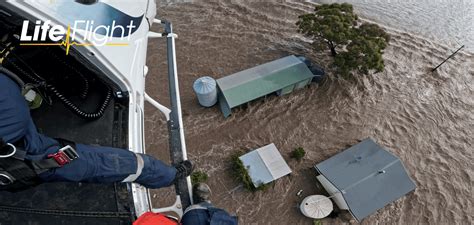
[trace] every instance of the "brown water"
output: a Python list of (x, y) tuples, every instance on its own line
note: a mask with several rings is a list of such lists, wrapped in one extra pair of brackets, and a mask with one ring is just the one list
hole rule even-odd
[(310, 1), (322, 3), (345, 2), (353, 4), (356, 11), (359, 15), (395, 28), (445, 43), (453, 49), (461, 45), (465, 45), (465, 49), (474, 52), (474, 19), (474, 1), (470, 0), (388, 0), (312, 0)]
[[(312, 220), (301, 215), (296, 207), (302, 198), (295, 196), (299, 189), (303, 190), (302, 197), (320, 192), (312, 166), (336, 154), (361, 139), (371, 137), (399, 157), (418, 186), (416, 190), (365, 219), (361, 224), (473, 224), (473, 195), (474, 79), (474, 56), (461, 53), (434, 73), (429, 72), (430, 68), (441, 61), (449, 49), (432, 41), (387, 28), (393, 38), (384, 55), (386, 68), (384, 72), (371, 76), (362, 76), (353, 82), (335, 79), (328, 65), (331, 59), (326, 52), (314, 52), (307, 39), (298, 34), (294, 24), (298, 15), (312, 11), (314, 5), (310, 3), (282, 1), (227, 1), (207, 2), (163, 4), (158, 11), (159, 15), (173, 22), (177, 35), (177, 56), (188, 154), (198, 168), (210, 174), (209, 184), (213, 190), (212, 200), (214, 204), (238, 215), (241, 224), (312, 224)], [(200, 107), (192, 90), (192, 83), (200, 76), (207, 75), (218, 78), (289, 54), (303, 54), (326, 67), (331, 78), (325, 82), (283, 97), (272, 97), (264, 101), (252, 102), (248, 108), (235, 110), (230, 118), (224, 119), (218, 107), (208, 109)], [(229, 156), (242, 149), (252, 149), (274, 142), (293, 170), (292, 175), (278, 180), (268, 191), (253, 194), (244, 190), (231, 174)], [(168, 102), (164, 41), (150, 44), (148, 63), (150, 70), (146, 91), (161, 102)], [(167, 132), (163, 116), (147, 105), (146, 114), (147, 150), (161, 159), (168, 159)], [(173, 201), (172, 190), (158, 190), (154, 196), (155, 206), (163, 205)], [(307, 151), (305, 159), (299, 163), (289, 158), (289, 153), (299, 145)], [(349, 224), (349, 215), (343, 215), (338, 219), (324, 219), (325, 224)]]

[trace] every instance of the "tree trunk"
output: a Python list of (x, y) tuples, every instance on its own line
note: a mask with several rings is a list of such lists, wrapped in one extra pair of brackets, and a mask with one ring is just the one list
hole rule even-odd
[(337, 54), (337, 52), (336, 52), (334, 43), (331, 41), (329, 41), (327, 42), (329, 47), (331, 51), (331, 54), (334, 58)]

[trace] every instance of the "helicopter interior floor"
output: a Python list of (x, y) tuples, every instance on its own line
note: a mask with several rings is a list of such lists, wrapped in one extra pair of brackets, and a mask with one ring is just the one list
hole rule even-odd
[[(123, 183), (111, 184), (61, 183), (46, 183), (25, 191), (14, 193), (0, 192), (0, 224), (46, 224), (50, 225), (61, 224), (130, 224), (133, 220), (133, 201), (130, 194), (130, 187)], [(39, 131), (51, 137), (59, 137), (74, 141), (78, 143), (94, 144), (117, 147), (127, 147), (128, 108), (113, 100), (109, 104), (101, 118), (91, 121), (82, 119), (65, 107), (60, 100), (52, 96), (52, 104), (43, 103), (41, 107), (30, 112)], [(97, 79), (92, 79), (87, 100), (81, 104), (81, 108), (90, 109), (96, 108), (98, 103), (102, 101), (104, 91), (97, 87), (103, 87), (104, 83), (97, 85)]]

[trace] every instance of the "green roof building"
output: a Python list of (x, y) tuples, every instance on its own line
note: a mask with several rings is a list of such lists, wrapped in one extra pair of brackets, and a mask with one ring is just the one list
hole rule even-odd
[(296, 56), (292, 55), (280, 59), (257, 66), (219, 79), (217, 80), (219, 104), (224, 116), (227, 117), (231, 114), (231, 109), (235, 107), (275, 92), (279, 96), (290, 93), (294, 90), (299, 89), (309, 84), (314, 76), (305, 63)]

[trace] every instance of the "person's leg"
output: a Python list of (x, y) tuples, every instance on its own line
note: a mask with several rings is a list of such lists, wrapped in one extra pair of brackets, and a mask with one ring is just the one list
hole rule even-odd
[(193, 197), (195, 204), (188, 207), (185, 211), (181, 221), (183, 225), (207, 225), (212, 224), (233, 225), (237, 225), (238, 221), (237, 217), (229, 215), (225, 210), (217, 208), (212, 205), (210, 201), (211, 189), (207, 184), (203, 183), (198, 183), (193, 186)]
[[(131, 182), (137, 182), (148, 188), (159, 188), (171, 185), (175, 179), (177, 171), (175, 167), (169, 166), (158, 160), (148, 155), (139, 154), (138, 156), (134, 153), (126, 150), (109, 147), (95, 146), (77, 144), (76, 148), (79, 158), (61, 168), (55, 169), (41, 174), (40, 176), (45, 182), (63, 181), (78, 182), (105, 183), (120, 182), (127, 178), (131, 175), (135, 174), (140, 175), (135, 179), (127, 181)], [(141, 171), (137, 171), (138, 166), (137, 157), (141, 158), (143, 163)]]
[(162, 161), (158, 160), (148, 155), (139, 155), (143, 158), (144, 166), (140, 176), (136, 180), (135, 182), (141, 184), (146, 187), (153, 188), (157, 188), (161, 187), (170, 186), (174, 181), (177, 174), (177, 168), (165, 165)]
[(193, 186), (193, 198), (194, 204), (185, 209), (183, 217), (181, 221), (183, 225), (208, 225), (211, 218), (208, 211), (209, 207), (210, 208), (214, 206), (210, 203), (210, 197), (211, 191), (208, 185), (204, 183), (198, 183)]
[(203, 208), (198, 208), (200, 209), (195, 209), (187, 211), (183, 216), (181, 219), (181, 224), (184, 225), (209, 225), (210, 223), (210, 216), (208, 210)]

